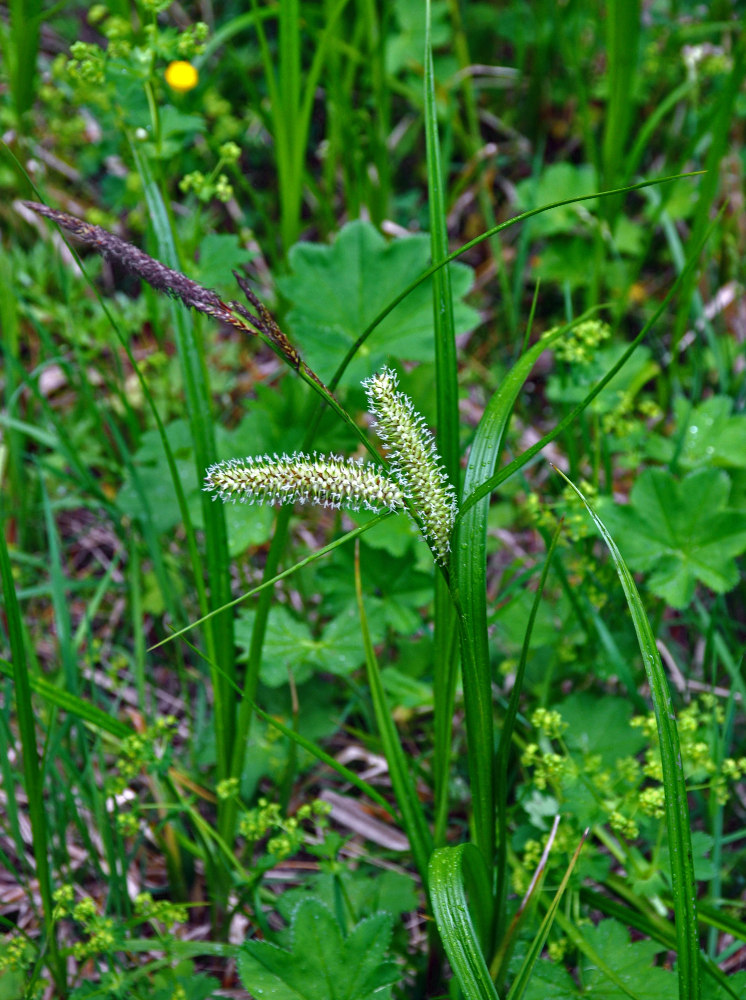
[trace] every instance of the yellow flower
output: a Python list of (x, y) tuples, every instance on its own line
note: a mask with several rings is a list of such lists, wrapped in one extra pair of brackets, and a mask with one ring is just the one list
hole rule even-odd
[(165, 78), (168, 85), (174, 90), (181, 93), (186, 92), (196, 87), (199, 79), (197, 70), (191, 63), (184, 61), (175, 61), (170, 63), (165, 72)]

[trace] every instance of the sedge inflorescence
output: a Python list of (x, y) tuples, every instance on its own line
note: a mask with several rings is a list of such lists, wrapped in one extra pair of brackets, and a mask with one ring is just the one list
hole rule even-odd
[(364, 382), (375, 429), (385, 446), (391, 460), (390, 475), (373, 464), (360, 459), (299, 453), (234, 459), (212, 465), (206, 472), (204, 489), (223, 501), (278, 504), (309, 503), (336, 508), (398, 511), (409, 506), (418, 518), (439, 563), (446, 567), (450, 548), (450, 536), (457, 511), (456, 494), (445, 473), (431, 433), (407, 396), (397, 390), (397, 376), (391, 369), (386, 368)]
[(374, 428), (386, 447), (391, 459), (391, 473), (406, 491), (422, 521), (425, 532), (432, 543), (440, 563), (445, 566), (450, 548), (450, 537), (457, 511), (457, 495), (448, 478), (437, 450), (435, 441), (422, 416), (415, 411), (411, 400), (404, 393), (397, 391), (398, 377), (392, 369), (386, 367), (363, 383), (367, 394), (370, 412), (375, 418)]
[(397, 510), (404, 507), (405, 497), (401, 489), (371, 463), (365, 463), (360, 459), (316, 455), (312, 456), (299, 452), (291, 455), (249, 457), (245, 459), (234, 459), (214, 465), (207, 470), (204, 489), (215, 493), (216, 498), (249, 503), (314, 503), (325, 507), (355, 509), (363, 508), (377, 512), (383, 509)]

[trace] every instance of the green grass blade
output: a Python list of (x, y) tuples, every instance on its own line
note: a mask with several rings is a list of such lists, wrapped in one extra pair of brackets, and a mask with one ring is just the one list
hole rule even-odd
[[(436, 838), (439, 843), (444, 838), (448, 806), (448, 785), (450, 769), (453, 713), (457, 677), (456, 614), (442, 574), (435, 575), (434, 666), (434, 754), (433, 771), (436, 807)], [(433, 276), (433, 309), (437, 412), (437, 434), (438, 448), (450, 480), (460, 496), (460, 455), (457, 368), (452, 287), (448, 267), (437, 271)], [(431, 3), (427, 0), (425, 9), (426, 29), (424, 61), (424, 96), (427, 176), (432, 261), (448, 256), (447, 215), (437, 118), (436, 93), (431, 34)]]
[[(499, 1000), (484, 958), (482, 948), (490, 933), (492, 903), (489, 877), (480, 853), (473, 845), (464, 844), (456, 847), (439, 848), (434, 852), (430, 861), (429, 878), (432, 906), (439, 933), (451, 966), (466, 1000)], [(467, 898), (466, 888), (467, 882), (471, 891), (471, 907)]]
[(317, 87), (328, 46), (333, 39), (336, 22), (349, 0), (340, 0), (332, 11), (316, 41), (312, 63), (303, 81), (301, 77), (302, 18), (299, 0), (286, 0), (276, 8), (278, 27), (278, 44), (276, 57), (271, 51), (261, 19), (257, 0), (252, 0), (252, 20), (256, 27), (270, 100), (269, 116), (275, 144), (280, 206), (280, 231), (283, 250), (285, 254), (296, 241), (300, 231), (302, 202), (308, 139)]
[(199, 69), (207, 63), (212, 55), (233, 39), (238, 34), (250, 28), (255, 27), (256, 22), (276, 17), (277, 12), (275, 7), (268, 7), (237, 15), (217, 28), (206, 42), (201, 53), (192, 59), (193, 64)]
[(659, 738), (665, 797), (666, 820), (670, 851), (672, 885), (678, 956), (679, 1000), (696, 1000), (700, 995), (699, 949), (695, 877), (692, 856), (691, 832), (686, 787), (681, 760), (680, 744), (668, 685), (654, 636), (635, 583), (615, 543), (604, 524), (574, 484), (560, 472), (583, 503), (610, 552), (629, 607), (651, 692)]
[(12, 675), (14, 683), (17, 721), (22, 750), (24, 781), (33, 841), (33, 850), (36, 866), (36, 874), (45, 922), (45, 943), (49, 953), (50, 970), (61, 996), (66, 995), (66, 981), (65, 966), (58, 947), (53, 914), (54, 908), (49, 860), (49, 843), (42, 771), (38, 757), (36, 723), (31, 696), (31, 686), (24, 643), (22, 622), (5, 535), (6, 525), (5, 510), (0, 518), (0, 581), (2, 588), (4, 609), (12, 658)]
[[(476, 843), (481, 851), (488, 870), (492, 871), (496, 820), (496, 789), (491, 671), (487, 634), (486, 583), (486, 540), (489, 500), (485, 498), (471, 507), (461, 520), (452, 564), (461, 628), (462, 669), (471, 785)], [(498, 460), (515, 400), (539, 356), (568, 330), (567, 326), (531, 347), (513, 367), (489, 402), (479, 424), (469, 456), (464, 481), (464, 492), (469, 495), (491, 476)]]
[(10, 0), (10, 29), (3, 29), (3, 54), (8, 73), (13, 104), (19, 127), (23, 117), (31, 107), (36, 96), (36, 73), (41, 27), (43, 16), (41, 0)]
[[(10, 253), (4, 252), (0, 255), (0, 348), (2, 352), (4, 375), (3, 399), (8, 421), (18, 422), (19, 410), (18, 388), (24, 377), (20, 359), (20, 343), (19, 300), (13, 289), (15, 278), (13, 260)], [(7, 449), (7, 471), (4, 476), (8, 508), (13, 510), (19, 540), (22, 544), (30, 528), (27, 511), (29, 492), (25, 487), (25, 471), (23, 459), (23, 435), (17, 427), (6, 424), (9, 432), (4, 436)]]
[(78, 681), (77, 656), (73, 645), (69, 603), (63, 572), (59, 538), (48, 494), (42, 481), (42, 495), (45, 521), (49, 552), (49, 581), (51, 592), (55, 627), (63, 675), (66, 686), (74, 695), (78, 690)]
[[(557, 915), (559, 904), (575, 867), (588, 832), (587, 829), (574, 853), (555, 895), (542, 921), (541, 925), (528, 950), (518, 973), (505, 1000), (520, 1000), (528, 986), (533, 969), (541, 954), (554, 921)], [(556, 542), (557, 534), (552, 542)]]
[[(671, 950), (676, 949), (676, 937), (675, 930), (669, 922), (656, 914), (640, 911), (634, 907), (641, 902), (640, 897), (632, 898), (632, 905), (625, 905), (617, 900), (588, 888), (583, 887), (580, 891), (581, 898), (589, 907), (615, 919), (621, 924), (633, 928), (646, 936), (658, 941)], [(722, 990), (735, 1000), (743, 1000), (730, 985), (728, 977), (710, 957), (701, 952), (700, 958), (704, 972), (719, 985)], [(724, 915), (721, 908), (713, 909), (715, 921), (714, 925), (718, 930), (746, 941), (746, 926)], [(704, 923), (708, 923), (707, 903), (699, 902), (698, 907), (700, 920)], [(626, 891), (633, 896), (630, 890)]]
[[(163, 448), (185, 530), (192, 566), (201, 565), (190, 515), (176, 463), (164, 426), (148, 384), (126, 338), (76, 250), (70, 243), (65, 230), (61, 228), (62, 236), (87, 282), (98, 298), (99, 303), (137, 378), (145, 400), (153, 417)], [(174, 621), (181, 620), (180, 609), (173, 597), (173, 590), (163, 556), (162, 544), (154, 529), (150, 500), (141, 484), (138, 468), (132, 460), (117, 423), (104, 411), (100, 416), (118, 447), (119, 452), (138, 495), (144, 515), (141, 527), (165, 606)], [(50, 425), (55, 427), (58, 436), (43, 434), (31, 427), (19, 425), (20, 429), (53, 451), (61, 451), (77, 474), (87, 491), (106, 507), (110, 505), (108, 498), (100, 491), (100, 486), (85, 465), (80, 461), (77, 449), (68, 442), (66, 429), (37, 387), (35, 379), (26, 379), (26, 385), (40, 407), (45, 411)], [(207, 599), (201, 571), (193, 577), (200, 608), (207, 611)]]
[[(31, 690), (40, 695), (47, 702), (79, 718), (94, 730), (108, 733), (114, 737), (121, 739), (133, 734), (134, 730), (109, 713), (53, 684), (40, 675), (28, 674), (28, 682)], [(14, 679), (14, 664), (0, 657), (0, 673), (9, 678)]]
[[(709, 230), (712, 207), (721, 181), (720, 163), (730, 148), (730, 131), (734, 108), (746, 73), (746, 40), (742, 32), (735, 49), (731, 71), (716, 104), (717, 109), (710, 132), (710, 140), (705, 162), (706, 170), (701, 187), (689, 244), (697, 247), (705, 231)], [(688, 271), (682, 294), (681, 304), (676, 320), (671, 347), (673, 363), (677, 367), (679, 355), (678, 346), (689, 320), (697, 276), (696, 272)]]
[(280, 229), (285, 254), (297, 239), (300, 227), (300, 215), (303, 182), (302, 159), (305, 154), (305, 144), (299, 144), (300, 166), (295, 144), (294, 130), (300, 125), (299, 117), (301, 93), (301, 82), (300, 75), (301, 57), (300, 0), (285, 0), (278, 8), (278, 36), (277, 69), (279, 105), (273, 109), (274, 126), (278, 152), (278, 177), (281, 195), (281, 212)]
[(501, 728), (495, 764), (497, 805), (497, 854), (496, 871), (497, 881), (495, 903), (495, 936), (498, 941), (505, 927), (507, 892), (509, 875), (507, 854), (508, 836), (507, 800), (508, 764), (529, 653), (531, 637), (556, 547), (561, 534), (561, 522), (556, 529), (549, 546), (527, 624), (520, 658), (515, 679)]
[(560, 911), (555, 914), (556, 922), (566, 936), (581, 953), (613, 984), (619, 992), (632, 1000), (645, 1000), (639, 992), (631, 990), (604, 958), (588, 941), (573, 921)]
[[(602, 183), (604, 187), (610, 186), (622, 178), (626, 172), (624, 160), (624, 151), (634, 108), (633, 97), (640, 39), (640, 0), (610, 0), (605, 20), (606, 27), (607, 77), (608, 98), (604, 120), (604, 132), (602, 150)], [(607, 203), (607, 218), (614, 216), (616, 206), (615, 199)]]
[(409, 840), (414, 860), (426, 892), (428, 888), (428, 862), (433, 849), (432, 839), (418, 795), (408, 767), (406, 757), (387, 700), (378, 663), (371, 640), (364, 605), (360, 570), (358, 541), (355, 556), (355, 587), (364, 645), (367, 679), (379, 734), (388, 766), (393, 790), (402, 818), (403, 826)]
[(276, 729), (286, 737), (292, 740), (342, 777), (344, 781), (353, 785), (388, 812), (391, 812), (391, 804), (372, 786), (354, 772), (342, 765), (333, 757), (328, 754), (319, 746), (283, 724), (276, 718), (265, 712), (255, 704), (252, 709), (261, 719)]
[[(215, 459), (216, 453), (211, 413), (212, 409), (200, 337), (188, 313), (176, 305), (172, 308), (178, 353), (185, 390), (187, 414), (193, 443), (196, 477), (201, 482), (205, 471)], [(221, 664), (224, 674), (216, 674), (212, 678), (215, 703), (215, 728), (218, 781), (228, 777), (235, 735), (235, 701), (223, 676), (233, 677), (235, 673), (235, 652), (232, 617), (228, 612), (211, 618), (206, 634), (210, 661)], [(223, 505), (213, 503), (208, 494), (202, 493), (201, 498), (205, 532), (206, 562), (211, 604), (221, 608), (230, 602), (230, 567)], [(157, 245), (159, 259), (168, 266), (178, 269), (179, 262), (168, 213), (156, 182), (141, 150), (133, 143), (133, 154), (143, 181), (145, 197)], [(204, 571), (200, 564), (192, 567), (195, 577)]]
[[(460, 471), (457, 367), (452, 289), (449, 270), (446, 266), (433, 274), (433, 311), (435, 342), (436, 384), (438, 425), (438, 447), (450, 479), (458, 493)], [(431, 0), (426, 0), (425, 87), (425, 126), (429, 216), (431, 232), (431, 255), (433, 260), (440, 260), (448, 256), (447, 218), (437, 119), (434, 71), (430, 32), (431, 12)]]
[(263, 579), (262, 583), (234, 599), (224, 606), (213, 610), (205, 616), (148, 648), (149, 652), (159, 648), (175, 640), (221, 612), (236, 606), (245, 600), (264, 591), (342, 545), (356, 538), (388, 517), (392, 516), (390, 512), (384, 512), (369, 521), (318, 550), (315, 550), (304, 559), (278, 574), (270, 578)]

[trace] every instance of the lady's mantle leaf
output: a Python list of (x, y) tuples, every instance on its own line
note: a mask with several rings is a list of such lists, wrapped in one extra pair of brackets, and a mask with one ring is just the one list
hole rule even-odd
[[(286, 685), (291, 671), (296, 684), (305, 683), (315, 672), (326, 672), (346, 677), (365, 662), (359, 618), (354, 608), (350, 607), (341, 610), (322, 630), (320, 636), (314, 636), (308, 624), (297, 619), (284, 606), (275, 606), (270, 613), (265, 641), (261, 673), (261, 681), (271, 687), (280, 687)], [(242, 651), (238, 659), (245, 659), (250, 648), (254, 618), (253, 609), (241, 609), (236, 624), (236, 643)], [(382, 614), (373, 618), (372, 636), (374, 642), (381, 642), (386, 627)]]
[[(678, 994), (676, 977), (669, 971), (654, 964), (656, 954), (662, 950), (661, 946), (649, 941), (630, 941), (628, 931), (614, 920), (604, 920), (596, 927), (583, 928), (582, 938), (585, 942), (578, 972), (582, 985), (578, 986), (561, 966), (540, 959), (524, 996), (524, 1000), (578, 1000), (582, 997), (591, 997), (595, 1000), (627, 1000), (630, 996), (642, 1000), (675, 1000)], [(617, 982), (610, 980), (603, 970), (611, 970)]]
[[(332, 245), (298, 243), (289, 252), (289, 261), (293, 274), (278, 281), (280, 291), (293, 305), (287, 317), (288, 334), (308, 365), (325, 381), (329, 379), (349, 348), (381, 310), (419, 276), (429, 266), (430, 240), (425, 234), (387, 242), (371, 223), (356, 221), (345, 226)], [(382, 322), (366, 342), (345, 376), (347, 382), (358, 381), (381, 367), (390, 355), (399, 359), (430, 360), (432, 356), (432, 288), (430, 279), (417, 286)], [(465, 332), (480, 323), (478, 313), (460, 301), (472, 285), (472, 271), (464, 265), (454, 263), (450, 265), (453, 289), (456, 333)]]
[(732, 415), (733, 400), (725, 396), (712, 396), (693, 409), (686, 399), (679, 397), (674, 402), (674, 412), (676, 419), (676, 433), (669, 437), (657, 436), (651, 439), (647, 454), (657, 460), (667, 464), (675, 459), (682, 469), (688, 470), (705, 465), (730, 468), (746, 468), (746, 414)]
[(629, 507), (604, 506), (602, 516), (632, 570), (650, 573), (647, 583), (651, 590), (674, 608), (685, 608), (691, 600), (697, 580), (718, 593), (724, 593), (736, 585), (738, 578), (735, 557), (746, 551), (746, 515), (726, 508), (731, 482), (725, 472), (712, 469), (701, 469), (692, 473), (679, 482), (664, 469), (649, 469), (642, 473), (632, 490)]
[(325, 905), (314, 897), (300, 902), (293, 915), (291, 930), (292, 948), (287, 951), (267, 942), (247, 941), (242, 947), (238, 962), (239, 973), (246, 989), (258, 1000), (268, 997), (278, 1000), (366, 1000), (374, 995), (384, 1000), (390, 996), (390, 985), (398, 980), (399, 972), (394, 964), (384, 960), (392, 932), (392, 916), (388, 913), (378, 913), (358, 923), (346, 938), (339, 925)]

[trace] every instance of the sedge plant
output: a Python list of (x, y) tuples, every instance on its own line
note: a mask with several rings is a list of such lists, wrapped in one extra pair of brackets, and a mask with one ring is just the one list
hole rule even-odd
[[(392, 718), (360, 599), (368, 684), (390, 772), (398, 820), (406, 832), (429, 905), (452, 966), (466, 997), (520, 996), (553, 920), (567, 919), (558, 911), (560, 896), (571, 874), (568, 870), (521, 970), (507, 993), (507, 964), (517, 928), (507, 908), (508, 847), (506, 774), (530, 638), (529, 624), (517, 681), (497, 739), (488, 636), (485, 564), (488, 503), (491, 493), (575, 420), (630, 356), (670, 302), (673, 290), (617, 363), (582, 402), (526, 453), (501, 467), (505, 435), (515, 401), (539, 355), (566, 336), (581, 316), (524, 352), (487, 405), (463, 471), (459, 441), (455, 344), (448, 262), (464, 250), (448, 253), (432, 52), (428, 38), (425, 57), (425, 112), (432, 253), (438, 440), (417, 413), (417, 404), (398, 389), (396, 369), (389, 365), (371, 374), (364, 384), (374, 431), (383, 449), (357, 427), (334, 396), (345, 365), (375, 329), (380, 317), (364, 332), (328, 386), (314, 374), (263, 307), (245, 287), (253, 313), (240, 303), (226, 302), (180, 274), (167, 202), (147, 156), (133, 139), (131, 146), (156, 234), (160, 264), (101, 230), (37, 205), (31, 206), (197, 311), (264, 340), (358, 436), (370, 459), (317, 454), (312, 446), (319, 419), (312, 421), (303, 448), (293, 453), (215, 463), (209, 394), (191, 316), (174, 313), (197, 469), (204, 478), (204, 506), (210, 601), (204, 589), (198, 593), (215, 696), (218, 805), (218, 834), (200, 831), (216, 857), (229, 852), (238, 826), (236, 798), (228, 793), (242, 772), (255, 700), (266, 624), (293, 505), (313, 503), (336, 509), (365, 509), (387, 518), (406, 511), (428, 543), (435, 567), (435, 753), (433, 759), (434, 815), (427, 817)], [(689, 841), (690, 830), (676, 732), (660, 661), (635, 585), (602, 521), (594, 520), (610, 551), (630, 608), (650, 683), (662, 762), (663, 804), (669, 836), (676, 937), (651, 919), (643, 928), (678, 951), (679, 996), (697, 998), (699, 990), (698, 920)], [(220, 506), (209, 499), (281, 505), (262, 584), (252, 592), (260, 595), (246, 675), (240, 685), (235, 670), (231, 613), (230, 564)], [(471, 792), (471, 828), (468, 843), (447, 847), (453, 714), (459, 671), (462, 676)], [(306, 99), (297, 88), (298, 4), (287, 4), (283, 16), (283, 89), (275, 80), (274, 124), (279, 130), (282, 107), (307, 124)], [(282, 243), (287, 247), (298, 231), (302, 171), (290, 142), (277, 131), (283, 164)], [(45, 911), (52, 909), (49, 877), (42, 866), (39, 871)], [(248, 989), (256, 971), (245, 950), (240, 967)], [(228, 878), (215, 861), (216, 891), (226, 893)], [(687, 280), (702, 244), (700, 238), (679, 281)], [(33, 718), (27, 712), (25, 742), (33, 744)], [(497, 236), (506, 225), (496, 226), (469, 245)], [(52, 943), (49, 953), (62, 979), (58, 952)], [(373, 797), (376, 791), (358, 780), (355, 786)], [(306, 747), (333, 766), (332, 762), (306, 740)], [(45, 689), (44, 695), (59, 705), (59, 694)], [(26, 706), (30, 692), (19, 684), (22, 701)], [(185, 514), (188, 538), (194, 546), (194, 533)], [(280, 731), (301, 743), (302, 738), (285, 728)], [(257, 6), (249, 19), (262, 25)], [(335, 20), (345, 4), (330, 7)], [(610, 175), (611, 153), (605, 153), (605, 167)], [(609, 192), (617, 203), (625, 189)], [(37, 789), (37, 776), (30, 772), (30, 786)], [(9, 569), (2, 582), (12, 588)], [(598, 908), (612, 905), (594, 897)], [(171, 462), (175, 489), (179, 479)]]
[[(439, 582), (449, 602), (449, 620), (455, 622), (460, 639), (474, 816), (474, 843), (457, 849), (437, 845), (438, 827), (431, 831), (414, 789), (378, 678), (379, 672), (371, 646), (367, 652), (369, 680), (376, 700), (376, 716), (386, 749), (401, 817), (447, 953), (465, 991), (471, 995), (494, 995), (493, 981), (504, 978), (507, 936), (505, 867), (496, 864), (495, 844), (505, 844), (504, 769), (511, 728), (503, 729), (499, 752), (495, 757), (485, 612), (483, 554), (485, 531), (485, 499), (514, 400), (538, 356), (569, 331), (565, 326), (530, 348), (489, 403), (472, 448), (464, 482), (464, 502), (459, 514), (456, 493), (434, 439), (411, 400), (399, 390), (395, 371), (388, 365), (364, 382), (374, 429), (384, 448), (385, 458), (366, 440), (366, 446), (376, 460), (298, 452), (288, 455), (239, 458), (207, 466), (204, 485), (206, 496), (234, 502), (289, 505), (313, 503), (332, 508), (365, 509), (387, 516), (407, 510), (431, 548)], [(35, 204), (31, 206), (125, 263), (138, 274), (192, 306), (248, 332), (259, 333), (285, 361), (342, 414), (329, 389), (311, 372), (262, 307), (252, 300), (257, 316), (236, 303), (225, 303), (182, 276), (99, 230)], [(675, 812), (670, 826), (684, 841), (689, 829), (680, 811), (682, 801), (674, 767), (670, 778)], [(473, 920), (463, 920), (460, 899), (468, 882), (481, 888), (471, 901), (478, 908)], [(660, 716), (661, 729), (669, 756), (675, 753), (675, 730)], [(641, 640), (651, 649), (638, 598), (630, 591), (631, 606), (640, 622)], [(676, 874), (675, 889), (691, 884), (691, 871), (684, 867)], [(691, 984), (697, 983), (696, 947), (689, 971)], [(254, 704), (244, 688), (241, 712)], [(436, 801), (436, 815), (447, 815), (447, 806)], [(684, 919), (685, 928), (697, 927), (694, 915)], [(260, 588), (265, 594), (276, 578), (272, 576)], [(449, 682), (443, 690), (452, 699), (453, 685)], [(453, 671), (455, 663), (446, 661), (444, 669)], [(692, 942), (679, 940), (680, 951)], [(453, 656), (452, 642), (444, 652)]]

